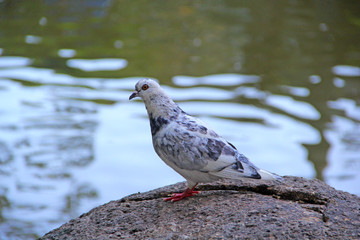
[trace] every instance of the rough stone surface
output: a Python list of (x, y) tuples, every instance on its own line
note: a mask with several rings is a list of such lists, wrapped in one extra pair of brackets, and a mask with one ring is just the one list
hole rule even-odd
[(41, 239), (182, 239), (360, 239), (360, 198), (354, 195), (337, 190), (318, 180), (309, 180), (297, 177), (286, 177), (283, 183), (248, 180), (240, 181), (225, 180), (209, 184), (203, 184), (198, 187), (201, 193), (193, 197), (177, 202), (164, 202), (163, 198), (171, 193), (184, 191), (185, 186), (184, 182), (146, 192), (131, 195), (95, 208), (77, 218), (46, 234)]

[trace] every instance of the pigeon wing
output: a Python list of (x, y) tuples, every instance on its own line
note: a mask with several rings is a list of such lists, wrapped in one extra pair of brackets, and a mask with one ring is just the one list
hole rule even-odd
[(231, 178), (237, 179), (245, 177), (252, 178), (261, 178), (258, 172), (258, 168), (253, 165), (244, 155), (238, 153), (235, 147), (219, 136), (213, 131), (207, 127), (199, 120), (190, 116), (188, 116), (178, 121), (173, 121), (162, 131), (154, 137), (154, 146), (156, 151), (165, 162), (169, 161), (180, 169), (198, 171), (216, 176), (216, 177)]

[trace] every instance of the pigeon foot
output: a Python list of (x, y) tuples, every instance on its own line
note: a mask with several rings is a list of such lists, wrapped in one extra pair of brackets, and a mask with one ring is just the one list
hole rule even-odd
[(176, 193), (172, 194), (172, 196), (168, 198), (165, 198), (164, 201), (170, 201), (174, 202), (179, 201), (185, 198), (189, 197), (194, 196), (194, 195), (199, 193), (199, 191), (194, 191), (194, 190), (196, 186), (195, 186), (191, 189), (187, 188), (183, 193)]

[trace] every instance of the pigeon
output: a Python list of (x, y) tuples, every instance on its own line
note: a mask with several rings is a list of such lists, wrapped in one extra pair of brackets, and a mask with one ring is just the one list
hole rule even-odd
[(194, 190), (198, 183), (203, 183), (215, 181), (223, 178), (234, 179), (250, 178), (254, 179), (273, 180), (281, 180), (281, 177), (257, 167), (246, 157), (237, 150), (235, 146), (220, 136), (203, 122), (199, 119), (188, 114), (181, 109), (166, 93), (155, 80), (147, 79), (142, 79), (136, 83), (134, 92), (130, 95), (129, 100), (139, 97), (143, 100), (149, 117), (153, 146), (156, 153), (164, 162), (187, 180), (188, 188), (182, 193), (176, 193), (163, 200), (175, 202), (194, 195), (200, 192)]

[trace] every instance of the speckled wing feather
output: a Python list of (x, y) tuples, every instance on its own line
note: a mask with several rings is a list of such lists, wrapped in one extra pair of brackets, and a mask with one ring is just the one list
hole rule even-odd
[(163, 121), (164, 119), (160, 120), (162, 123), (167, 122), (166, 126), (162, 126), (153, 136), (154, 147), (159, 156), (166, 162), (169, 161), (180, 169), (192, 171), (197, 171), (210, 174), (216, 177), (239, 178), (243, 177), (256, 178), (260, 178), (257, 168), (243, 155), (238, 153), (235, 147), (220, 137), (213, 131), (207, 127), (199, 120), (182, 112), (176, 119)]

